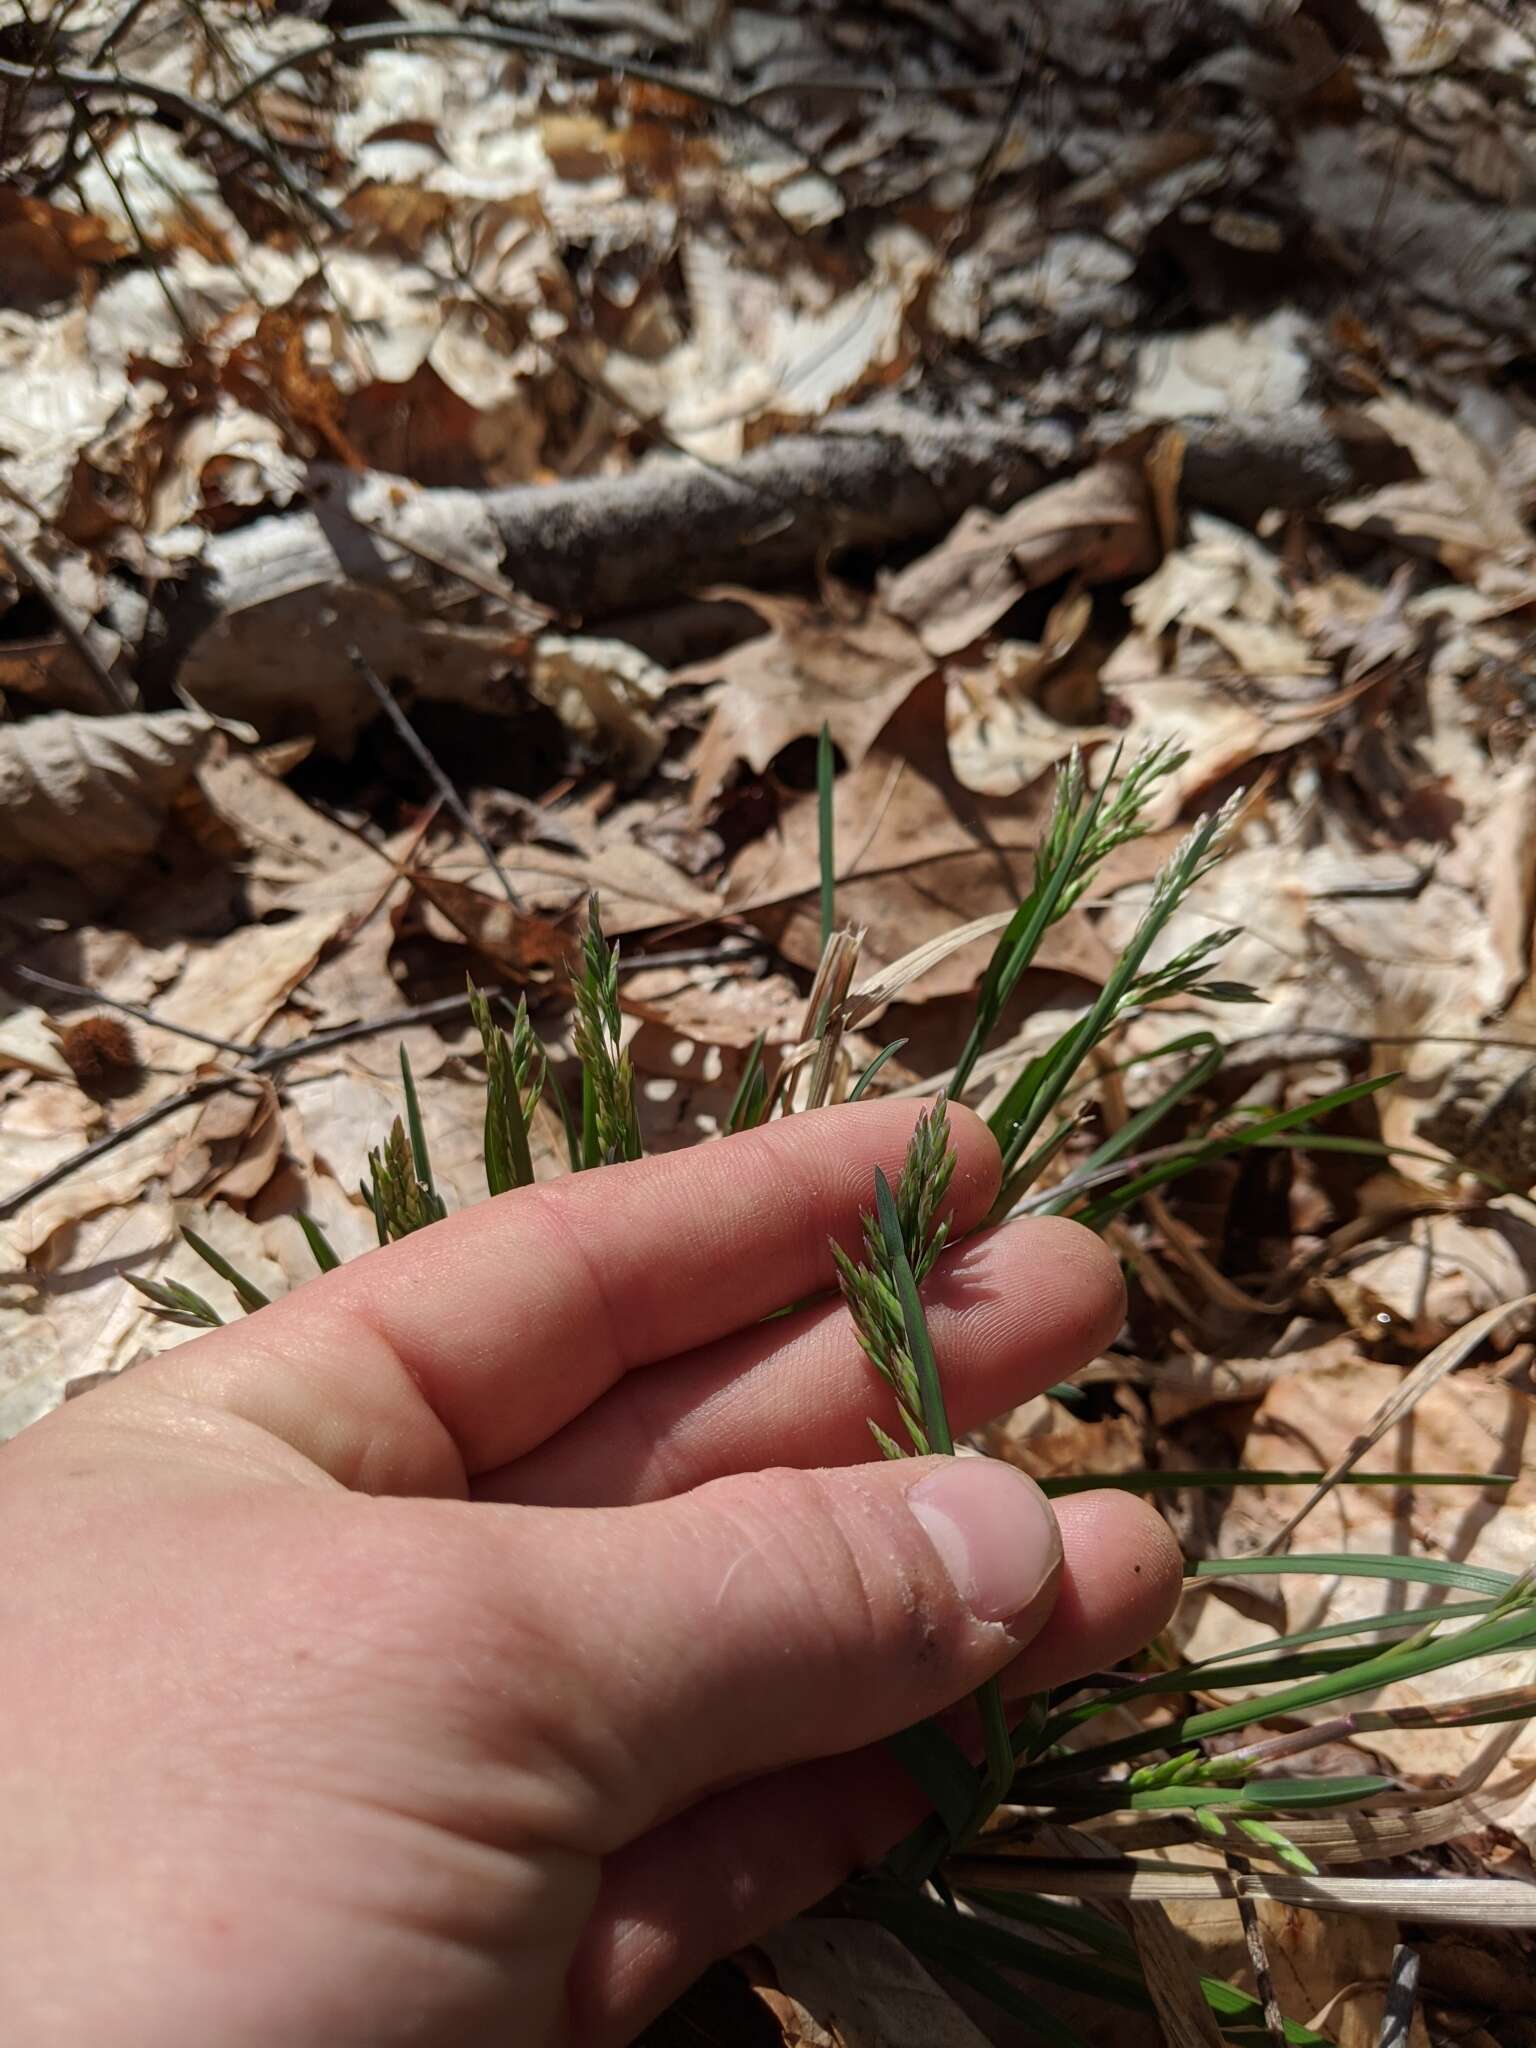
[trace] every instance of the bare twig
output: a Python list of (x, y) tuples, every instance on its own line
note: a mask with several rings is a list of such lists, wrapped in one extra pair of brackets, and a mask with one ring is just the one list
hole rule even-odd
[(1404, 2048), (1410, 2037), (1416, 2007), (1419, 1976), (1419, 1953), (1401, 1942), (1393, 1950), (1389, 1983), (1378, 2038), (1379, 2048)]
[(257, 1079), (308, 1054), (327, 1050), (340, 1043), (469, 1009), (469, 995), (461, 993), (378, 1018), (356, 1021), (283, 1046), (255, 1051), (240, 1068), (202, 1077), (177, 1093), (151, 1106), (56, 1165), (17, 1192), (0, 1199), (0, 1219), (12, 1215), (31, 1200), (160, 1121), (224, 1089)]
[(246, 1059), (258, 1054), (260, 1048), (248, 1043), (232, 1041), (164, 1019), (148, 1008), (94, 990), (87, 986), (52, 976), (18, 963), (9, 970), (19, 978), (33, 985), (83, 1000), (97, 1006), (115, 1010), (147, 1025)]
[(0, 552), (14, 575), (33, 589), (52, 613), (65, 639), (91, 675), (102, 697), (112, 710), (125, 712), (134, 709), (135, 699), (92, 647), (85, 633), (72, 617), (64, 600), (45, 573), (19, 545), (0, 533)]
[[(1255, 1991), (1260, 2003), (1271, 2048), (1286, 2048), (1287, 2040), (1285, 2018), (1277, 1997), (1263, 1932), (1254, 1900), (1244, 1888), (1238, 1888), (1236, 1900), (1246, 1948), (1254, 1978)], [(1252, 1865), (1245, 1857), (1229, 1852), (1226, 1857), (1229, 1868), (1238, 1877), (1251, 1877)]]
[(350, 644), (347, 650), (349, 658), (399, 736), (431, 778), (442, 800), (486, 858), (508, 903), (516, 913), (523, 914), (525, 910), (488, 838), (473, 818), (457, 790), (413, 728), (383, 681), (371, 667), (355, 644)]
[(743, 100), (721, 92), (684, 73), (597, 50), (583, 44), (532, 29), (480, 22), (444, 23), (391, 22), (340, 29), (322, 41), (279, 58), (254, 75), (221, 104), (226, 113), (280, 74), (351, 49), (385, 47), (418, 40), (448, 39), (546, 56), (570, 69), (590, 75), (628, 78), (673, 92), (749, 125), (805, 162), (836, 187), (838, 182), (815, 154), (788, 131), (761, 114)]
[[(258, 135), (229, 119), (224, 111), (172, 86), (123, 73), (54, 65), (45, 74), (47, 80), (63, 86), (74, 100), (76, 96), (91, 98), (104, 94), (147, 99), (156, 109), (190, 123), (204, 125), (264, 163), (279, 183), (298, 197), (337, 234), (346, 232), (349, 224), (341, 214), (296, 179), (278, 150)], [(28, 84), (36, 77), (33, 67), (0, 58), (0, 77)]]
[[(320, 1031), (288, 1045), (273, 1048), (243, 1047), (166, 1023), (149, 1013), (142, 1013), (91, 990), (19, 968), (17, 972), (110, 1007), (126, 1009), (144, 1020), (245, 1056), (240, 1067), (205, 1076), (100, 1137), (11, 1195), (0, 1197), (0, 1220), (11, 1216), (36, 1197), (117, 1148), (156, 1123), (224, 1089), (264, 1077), (293, 1062), (363, 1038), (468, 1012), (472, 998), (465, 992), (459, 992), (396, 1011)], [(739, 956), (739, 951), (709, 947), (624, 955), (617, 964), (620, 975), (651, 969), (716, 964)]]

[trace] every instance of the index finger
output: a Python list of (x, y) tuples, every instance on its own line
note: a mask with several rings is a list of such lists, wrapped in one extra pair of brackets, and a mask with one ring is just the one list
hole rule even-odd
[[(888, 1100), (815, 1111), (683, 1152), (560, 1179), (498, 1197), (342, 1268), (239, 1324), (172, 1353), (149, 1370), (270, 1428), (345, 1482), (381, 1492), (458, 1490), (444, 1472), (445, 1430), (468, 1478), (526, 1454), (634, 1369), (716, 1340), (834, 1282), (830, 1239), (853, 1249), (878, 1167), (895, 1177), (922, 1104)], [(1000, 1184), (999, 1153), (986, 1125), (968, 1109), (950, 1107), (956, 1162), (949, 1203), (958, 1230), (980, 1221)]]

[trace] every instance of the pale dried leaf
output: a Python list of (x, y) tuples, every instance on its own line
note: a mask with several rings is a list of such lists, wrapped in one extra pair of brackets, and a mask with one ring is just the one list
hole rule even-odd
[(786, 2048), (986, 2048), (986, 2037), (895, 1936), (869, 1921), (800, 1919), (772, 1932), (736, 1959), (783, 2030)]
[(0, 728), (0, 860), (52, 862), (72, 870), (102, 862), (135, 858), (149, 852), (158, 840), (171, 802), (187, 782), (211, 742), (214, 728), (198, 714), (177, 711), (92, 718), (62, 711)]
[(936, 655), (953, 654), (978, 639), (1024, 594), (1075, 568), (1088, 583), (1126, 578), (1151, 568), (1158, 547), (1146, 484), (1140, 470), (1126, 461), (1105, 460), (1065, 482), (1047, 487), (1000, 516), (978, 509), (966, 513), (943, 543), (889, 580), (883, 592), (889, 610), (915, 628), (927, 650)]
[(1031, 1894), (1090, 1900), (1195, 1901), (1249, 1897), (1321, 1912), (1354, 1912), (1383, 1915), (1427, 1924), (1536, 1928), (1536, 1883), (1515, 1879), (1455, 1877), (1307, 1877), (1256, 1871), (1250, 1875), (1130, 1859), (1119, 1865), (1019, 1857), (981, 1860), (957, 1859), (950, 1867), (954, 1881)]

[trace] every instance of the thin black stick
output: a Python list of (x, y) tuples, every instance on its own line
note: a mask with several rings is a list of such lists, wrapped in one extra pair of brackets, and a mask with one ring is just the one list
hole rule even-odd
[(348, 656), (399, 736), (431, 778), (441, 799), (485, 856), (508, 903), (515, 912), (523, 914), (525, 909), (484, 832), (474, 820), (455, 787), (414, 729), (382, 680), (367, 662), (355, 644), (348, 644)]
[(260, 1048), (249, 1043), (230, 1041), (209, 1033), (166, 1020), (147, 1008), (94, 990), (87, 986), (52, 976), (18, 963), (9, 970), (27, 983), (125, 1014), (147, 1025), (248, 1060), (259, 1053)]
[[(1265, 1941), (1254, 1901), (1245, 1886), (1239, 1883), (1234, 1887), (1243, 1934), (1271, 2048), (1287, 2048), (1285, 2018), (1276, 1994)], [(1231, 1871), (1239, 1878), (1252, 1875), (1252, 1863), (1245, 1857), (1228, 1852), (1225, 1859)]]
[(1391, 1961), (1389, 1983), (1378, 2038), (1379, 2048), (1405, 2048), (1410, 2038), (1417, 2002), (1420, 1962), (1418, 1951), (1399, 1943), (1394, 1949)]
[(226, 113), (281, 73), (355, 48), (370, 48), (431, 39), (458, 40), (546, 56), (572, 69), (590, 75), (629, 78), (675, 92), (753, 127), (837, 185), (816, 154), (788, 132), (738, 98), (723, 93), (687, 75), (644, 62), (601, 52), (582, 44), (531, 29), (482, 23), (424, 23), (395, 22), (340, 29), (320, 42), (281, 57), (256, 73), (221, 104)]
[(126, 689), (93, 648), (84, 632), (71, 616), (63, 599), (46, 575), (17, 544), (0, 534), (0, 553), (15, 576), (34, 590), (50, 611), (71, 648), (89, 671), (101, 695), (113, 712), (127, 712), (133, 708), (133, 700)]
[[(11, 1195), (0, 1197), (0, 1221), (9, 1217), (30, 1201), (161, 1120), (220, 1091), (262, 1077), (297, 1060), (355, 1040), (469, 1011), (471, 998), (460, 992), (387, 1014), (324, 1030), (285, 1046), (270, 1048), (226, 1048), (249, 1055), (240, 1068), (204, 1077), (106, 1133)], [(708, 947), (648, 955), (639, 953), (622, 957), (617, 964), (620, 974), (646, 969), (709, 964), (741, 956)], [(52, 985), (121, 1008), (96, 992), (57, 981)], [(161, 1020), (147, 1014), (143, 1021), (160, 1025)], [(20, 968), (37, 980), (50, 979)]]
[(349, 222), (326, 201), (297, 181), (277, 149), (226, 116), (224, 111), (166, 84), (116, 72), (103, 72), (52, 65), (40, 74), (33, 67), (0, 58), (0, 77), (31, 85), (40, 77), (63, 86), (70, 94), (91, 97), (105, 93), (146, 98), (161, 112), (172, 114), (188, 123), (201, 123), (264, 163), (281, 185), (303, 201), (336, 234), (348, 232)]

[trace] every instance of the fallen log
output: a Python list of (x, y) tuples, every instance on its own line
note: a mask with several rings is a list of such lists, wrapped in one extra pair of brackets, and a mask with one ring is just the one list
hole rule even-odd
[[(784, 436), (728, 466), (671, 458), (624, 476), (482, 491), (418, 488), (395, 477), (316, 467), (309, 507), (212, 537), (195, 574), (168, 598), (159, 669), (210, 711), (253, 721), (266, 735), (304, 729), (343, 749), (374, 711), (346, 651), (353, 644), (373, 667), (427, 697), (495, 709), (521, 642), (516, 626), (454, 625), (437, 602), (421, 602), (422, 561), (448, 562), (481, 580), (500, 579), (573, 624), (642, 611), (719, 581), (770, 587), (841, 548), (899, 543), (940, 534), (973, 504), (1001, 509), (1038, 486), (1082, 435), (1050, 420), (940, 420), (907, 404), (884, 402), (836, 416), (815, 433)], [(1303, 509), (1351, 487), (1351, 460), (1317, 413), (1184, 423), (1189, 494), (1232, 516), (1250, 518), (1272, 505)], [(1104, 447), (1140, 423), (1121, 416), (1101, 421), (1090, 439)]]

